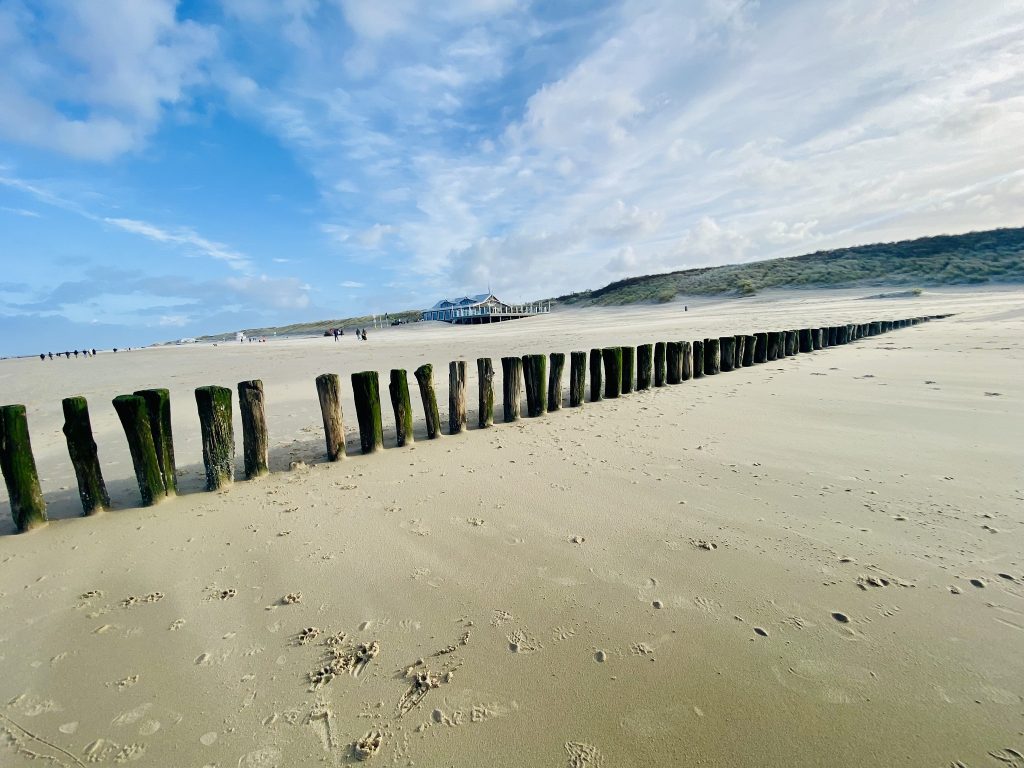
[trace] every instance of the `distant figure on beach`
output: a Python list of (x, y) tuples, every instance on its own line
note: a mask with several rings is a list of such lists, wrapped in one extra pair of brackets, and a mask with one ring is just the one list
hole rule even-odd
[(687, 305), (684, 305), (684, 312), (688, 311), (688, 309)]
[(40, 356), (41, 361), (45, 361), (45, 354), (42, 353), (38, 356)]
[(54, 353), (50, 352), (48, 354), (49, 359), (52, 360), (53, 358), (53, 354)]
[(366, 341), (367, 339), (367, 335), (365, 327), (362, 331), (362, 335), (361, 337), (363, 341)]
[(116, 353), (118, 352), (118, 348), (113, 348), (113, 352)]
[(339, 337), (339, 331), (336, 327), (335, 329), (334, 327), (333, 332), (334, 341), (337, 342)]
[(91, 352), (92, 352), (92, 356), (94, 357), (98, 354), (97, 353), (96, 349), (92, 349)]

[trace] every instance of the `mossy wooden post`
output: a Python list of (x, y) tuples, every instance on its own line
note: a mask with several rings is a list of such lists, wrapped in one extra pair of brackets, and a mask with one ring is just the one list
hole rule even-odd
[(414, 442), (413, 427), (413, 415), (407, 377), (407, 371), (403, 369), (392, 369), (390, 372), (389, 391), (395, 417), (396, 431), (396, 447), (401, 447)]
[(754, 361), (754, 354), (756, 346), (756, 337), (749, 333), (745, 338), (743, 353), (741, 361), (741, 365), (744, 367), (749, 367), (753, 365)]
[(93, 437), (87, 402), (83, 396), (64, 398), (62, 404), (65, 421), (63, 428), (71, 461), (75, 472), (84, 515), (91, 515), (108, 508), (111, 502), (105, 486), (98, 458), (97, 447)]
[(682, 382), (689, 381), (693, 376), (693, 352), (691, 342), (687, 341), (680, 341), (680, 360), (681, 364), (680, 379)]
[(586, 352), (580, 351), (574, 351), (570, 353), (570, 380), (569, 403), (571, 407), (581, 406), (584, 402), (585, 394), (585, 385), (587, 358)]
[(716, 338), (706, 338), (704, 341), (704, 375), (715, 375), (721, 372), (721, 356), (720, 339)]
[(551, 353), (549, 357), (549, 370), (547, 400), (547, 406), (549, 411), (560, 410), (562, 401), (562, 376), (564, 368), (565, 358), (564, 353)]
[(656, 342), (654, 348), (654, 387), (663, 387), (666, 383), (666, 346), (665, 342)]
[(746, 341), (746, 336), (741, 334), (734, 335), (734, 352), (733, 369), (735, 370), (742, 367), (742, 362)]
[(200, 422), (204, 462), (207, 482), (206, 487), (208, 491), (216, 491), (234, 482), (234, 459), (235, 449), (232, 416), (232, 391), (228, 388), (212, 385), (195, 388), (195, 392)]
[(636, 373), (636, 390), (641, 391), (649, 389), (652, 385), (653, 363), (653, 344), (644, 344), (637, 346), (636, 351), (637, 368)]
[(522, 390), (522, 360), (518, 357), (502, 357), (503, 383), (503, 406), (504, 422), (516, 422), (520, 417)]
[(337, 374), (325, 373), (318, 376), (315, 381), (320, 405), (325, 434), (328, 461), (341, 461), (346, 456), (345, 436), (341, 403), (340, 398), (340, 380)]
[(540, 417), (546, 412), (547, 358), (542, 354), (531, 354), (523, 356), (522, 361), (527, 404), (527, 412), (529, 417)]
[(603, 396), (603, 375), (602, 368), (603, 358), (601, 349), (591, 348), (589, 355), (590, 395), (591, 402), (596, 402), (601, 400)]
[(167, 495), (155, 447), (146, 403), (141, 396), (128, 394), (115, 397), (112, 402), (124, 430), (128, 444), (143, 506), (151, 506)]
[(493, 406), (494, 402), (493, 387), (494, 370), (491, 358), (487, 357), (477, 358), (478, 388), (478, 424), (479, 428), (485, 428), (493, 425)]
[(604, 365), (605, 380), (604, 395), (605, 399), (611, 399), (618, 398), (621, 393), (621, 385), (622, 377), (621, 373), (622, 359), (622, 347), (607, 347), (602, 349), (602, 357)]
[(440, 418), (433, 382), (432, 364), (427, 363), (417, 368), (414, 374), (418, 384), (425, 416), (428, 439), (435, 439), (441, 437)]
[(449, 434), (459, 434), (466, 428), (468, 420), (467, 415), (466, 388), (466, 362), (461, 360), (449, 362)]
[(621, 381), (620, 394), (628, 394), (632, 392), (634, 388), (635, 356), (635, 347), (631, 346), (621, 346), (621, 361), (620, 365)]
[(13, 520), (18, 531), (24, 532), (47, 524), (46, 504), (42, 494), (30, 441), (25, 405), (17, 404), (0, 406), (0, 467), (7, 487)]
[(243, 462), (245, 479), (251, 480), (269, 473), (269, 444), (265, 413), (264, 387), (261, 380), (239, 381), (237, 385), (239, 408), (243, 434)]
[(381, 408), (379, 393), (379, 379), (377, 371), (364, 371), (351, 374), (351, 380), (357, 419), (359, 428), (361, 452), (365, 455), (375, 452), (383, 447), (383, 434)]
[(767, 361), (768, 347), (768, 333), (764, 332), (754, 333), (755, 340), (753, 362), (755, 364), (762, 364)]
[(171, 423), (170, 395), (167, 389), (158, 389), (137, 390), (134, 394), (142, 397), (146, 404), (156, 452), (164, 484), (165, 494), (169, 496), (177, 495), (176, 470)]
[(693, 370), (692, 374), (694, 379), (702, 378), (704, 375), (704, 345), (702, 340), (693, 340), (692, 347)]
[(676, 341), (671, 341), (666, 343), (666, 384), (673, 385), (681, 383), (682, 367), (682, 342)]
[(722, 372), (729, 372), (734, 369), (735, 357), (735, 336), (723, 336), (718, 339), (720, 355), (719, 356), (719, 370)]

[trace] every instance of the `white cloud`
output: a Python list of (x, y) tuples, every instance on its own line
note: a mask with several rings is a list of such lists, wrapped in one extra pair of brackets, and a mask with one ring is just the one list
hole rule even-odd
[(364, 287), (364, 283), (354, 281), (350, 281), (346, 280), (338, 284), (342, 287), (355, 289)]
[(214, 259), (224, 262), (233, 269), (243, 271), (253, 266), (248, 258), (227, 246), (221, 243), (204, 238), (185, 226), (171, 231), (143, 221), (123, 218), (104, 218), (103, 221), (124, 231), (139, 235), (158, 242), (179, 245)]

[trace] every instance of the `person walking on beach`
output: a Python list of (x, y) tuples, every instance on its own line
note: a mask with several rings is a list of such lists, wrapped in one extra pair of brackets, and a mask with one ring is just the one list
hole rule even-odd
[(333, 337), (335, 342), (339, 341), (338, 340), (339, 335), (339, 331), (336, 327), (333, 330)]
[(362, 331), (362, 335), (361, 337), (363, 341), (366, 341), (367, 339), (367, 335), (365, 327)]

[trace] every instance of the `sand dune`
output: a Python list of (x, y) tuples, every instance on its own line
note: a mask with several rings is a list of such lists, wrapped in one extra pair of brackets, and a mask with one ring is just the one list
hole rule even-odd
[[(370, 333), (369, 341), (319, 339), (142, 350), (84, 360), (0, 362), (0, 402), (24, 402), (53, 523), (27, 535), (14, 535), (5, 493), (0, 510), (0, 763), (187, 765), (253, 768), (357, 763), (430, 766), (1024, 766), (1024, 440), (1024, 291), (943, 291), (912, 299), (858, 301), (873, 291), (781, 294), (747, 300), (571, 312), (488, 327), (409, 326)], [(395, 450), (389, 406), (385, 405), (385, 452), (326, 464), (314, 376), (349, 372), (433, 363), (444, 422), (448, 360), (525, 354), (934, 313), (957, 316), (839, 347), (477, 431), (475, 366), (469, 365), (470, 431)], [(253, 378), (265, 381), (274, 475), (205, 494), (193, 387)], [(112, 396), (148, 386), (170, 387), (182, 496), (142, 510)], [(83, 519), (61, 427), (60, 398), (87, 396), (115, 511)], [(353, 405), (344, 401), (350, 453), (359, 453)]]

